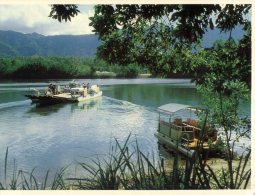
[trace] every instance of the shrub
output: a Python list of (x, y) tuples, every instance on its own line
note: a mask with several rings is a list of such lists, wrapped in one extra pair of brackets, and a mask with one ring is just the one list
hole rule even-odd
[(122, 77), (133, 78), (137, 77), (141, 70), (139, 66), (140, 65), (134, 64), (130, 64), (126, 66), (120, 66), (116, 65), (111, 68), (112, 72), (115, 72), (117, 76), (118, 77)]

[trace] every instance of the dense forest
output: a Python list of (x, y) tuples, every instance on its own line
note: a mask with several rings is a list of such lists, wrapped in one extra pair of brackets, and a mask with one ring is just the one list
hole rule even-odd
[(146, 73), (146, 71), (140, 66), (136, 64), (130, 64), (124, 67), (116, 64), (112, 65), (102, 60), (93, 57), (89, 58), (67, 57), (18, 57), (14, 58), (0, 58), (0, 78), (3, 79), (13, 78), (20, 79), (43, 79), (70, 78), (97, 78), (122, 77), (126, 77), (130, 78), (137, 77), (141, 73)]

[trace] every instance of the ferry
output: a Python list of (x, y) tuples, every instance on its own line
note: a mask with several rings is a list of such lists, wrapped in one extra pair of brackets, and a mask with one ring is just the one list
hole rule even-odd
[(69, 83), (69, 86), (62, 87), (59, 85), (50, 84), (47, 89), (43, 92), (39, 92), (41, 91), (35, 89), (33, 90), (37, 93), (31, 95), (31, 94), (24, 95), (32, 101), (32, 103), (37, 103), (45, 105), (49, 104), (55, 104), (69, 102), (80, 102), (95, 98), (102, 96), (102, 91), (101, 91), (99, 86), (97, 85), (92, 85), (91, 88), (88, 84), (86, 85), (82, 85), (78, 83), (73, 82)]

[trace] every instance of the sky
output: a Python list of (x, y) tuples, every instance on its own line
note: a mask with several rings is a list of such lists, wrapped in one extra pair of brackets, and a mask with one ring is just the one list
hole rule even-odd
[[(51, 10), (50, 5), (44, 4), (0, 4), (0, 30), (10, 30), (25, 33), (31, 33), (35, 32), (44, 35), (53, 35), (70, 34), (74, 35), (89, 34), (95, 34), (92, 32), (93, 28), (89, 26), (90, 21), (89, 17), (93, 16), (94, 12), (92, 4), (88, 5), (79, 5), (80, 12), (77, 16), (73, 18), (71, 22), (66, 22), (62, 21), (61, 23), (56, 20), (49, 17), (48, 16)], [(250, 18), (251, 14), (250, 12), (247, 17)]]
[(94, 11), (93, 9), (93, 5), (83, 5), (79, 6), (80, 13), (75, 17), (73, 18), (71, 22), (66, 22), (62, 21), (61, 23), (54, 19), (48, 17), (51, 9), (49, 5), (43, 4), (11, 4), (7, 5), (3, 4), (0, 4), (0, 30), (10, 30), (25, 33), (31, 33), (35, 32), (44, 35), (51, 35), (70, 34), (74, 35), (87, 34), (93, 34), (92, 30), (93, 28), (89, 26), (90, 21), (89, 17), (93, 16)]

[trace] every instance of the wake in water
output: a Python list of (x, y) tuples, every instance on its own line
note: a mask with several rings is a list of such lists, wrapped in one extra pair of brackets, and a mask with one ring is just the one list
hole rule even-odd
[(125, 112), (130, 111), (134, 111), (134, 109), (140, 109), (138, 108), (142, 109), (152, 112), (156, 113), (156, 108), (135, 104), (131, 102), (123, 100), (116, 99), (111, 97), (103, 96), (105, 100), (107, 100), (108, 101), (110, 105), (118, 105), (118, 109), (120, 105), (125, 111)]
[(31, 101), (29, 100), (21, 100), (23, 101), (19, 101), (4, 103), (0, 103), (0, 109), (4, 109), (18, 106), (23, 106), (31, 104)]

